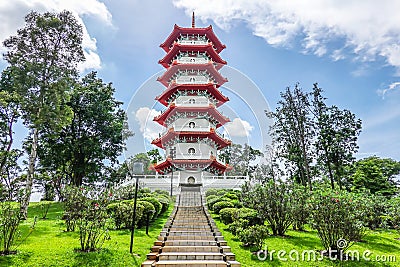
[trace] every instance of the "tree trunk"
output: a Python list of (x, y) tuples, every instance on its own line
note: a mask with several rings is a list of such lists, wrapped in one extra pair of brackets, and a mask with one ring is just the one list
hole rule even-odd
[(21, 219), (27, 219), (27, 213), (30, 199), (32, 190), (34, 176), (36, 161), (37, 156), (38, 134), (38, 129), (34, 128), (36, 129), (33, 129), (33, 137), (29, 158), (28, 173), (27, 173), (25, 189), (24, 195), (22, 196), (20, 209)]

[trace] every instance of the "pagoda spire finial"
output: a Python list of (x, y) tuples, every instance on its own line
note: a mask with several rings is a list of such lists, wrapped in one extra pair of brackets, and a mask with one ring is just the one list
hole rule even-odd
[(195, 13), (193, 10), (192, 15), (192, 28), (195, 28)]

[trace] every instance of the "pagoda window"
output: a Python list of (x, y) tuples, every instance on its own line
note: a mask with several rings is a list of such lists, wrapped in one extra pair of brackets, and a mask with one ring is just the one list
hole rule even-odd
[(195, 102), (196, 102), (194, 98), (190, 98), (192, 99), (189, 99), (189, 104), (195, 104)]
[(189, 156), (190, 155), (194, 155), (196, 153), (195, 148), (189, 148), (188, 151)]
[(194, 122), (190, 122), (189, 124), (189, 128), (193, 128), (191, 129), (195, 128), (195, 123)]

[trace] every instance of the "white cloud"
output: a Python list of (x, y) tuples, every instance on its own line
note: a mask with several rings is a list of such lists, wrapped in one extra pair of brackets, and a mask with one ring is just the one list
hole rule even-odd
[(250, 123), (246, 121), (239, 118), (234, 118), (233, 121), (229, 122), (224, 125), (224, 134), (226, 134), (231, 137), (248, 137), (250, 136), (250, 132), (254, 129), (254, 127), (250, 125)]
[(145, 139), (150, 142), (159, 137), (159, 134), (165, 131), (165, 128), (156, 122), (153, 121), (153, 118), (161, 114), (161, 112), (147, 107), (140, 107), (135, 113), (135, 117), (140, 127), (140, 131)]
[(381, 89), (377, 90), (378, 94), (382, 96), (383, 100), (385, 98), (385, 94), (389, 92), (395, 91), (396, 90), (400, 90), (400, 82), (394, 82), (390, 84), (387, 88), (383, 89)]
[[(97, 69), (101, 68), (101, 63), (100, 58), (96, 51), (97, 49), (95, 38), (91, 37), (84, 24), (82, 18), (84, 16), (92, 16), (99, 20), (99, 22), (110, 27), (112, 24), (112, 17), (106, 6), (98, 0), (70, 0), (66, 1), (58, 0), (14, 0), (12, 1), (0, 1), (0, 41), (1, 43), (10, 36), (16, 34), (17, 29), (23, 27), (24, 23), (24, 17), (32, 10), (40, 12), (50, 11), (51, 12), (60, 12), (64, 10), (68, 10), (72, 12), (83, 27), (83, 47), (86, 61), (79, 66), (79, 70), (82, 71), (86, 69)], [(5, 52), (4, 47), (0, 46), (0, 52)]]
[(264, 38), (269, 44), (277, 46), (292, 47), (299, 38), (305, 53), (313, 53), (318, 56), (329, 55), (333, 60), (343, 59), (345, 49), (349, 55), (360, 61), (373, 61), (382, 56), (389, 65), (395, 66), (400, 76), (400, 47), (399, 43), (400, 27), (398, 12), (400, 8), (400, 1), (394, 0), (383, 0), (379, 1), (371, 0), (360, 1), (356, 0), (339, 1), (331, 0), (324, 1), (316, 0), (304, 0), (300, 1), (286, 0), (255, 0), (251, 1), (245, 0), (205, 0), (201, 1), (189, 0), (174, 0), (174, 5), (179, 8), (184, 8), (188, 14), (195, 10), (196, 16), (203, 20), (212, 20), (220, 27), (227, 30), (238, 21), (244, 21), (253, 30), (253, 34)]

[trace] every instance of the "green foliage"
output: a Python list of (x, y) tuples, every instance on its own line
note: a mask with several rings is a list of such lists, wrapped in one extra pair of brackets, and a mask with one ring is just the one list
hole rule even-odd
[(264, 220), (261, 219), (257, 211), (257, 210), (250, 208), (239, 208), (234, 215), (234, 221), (239, 220), (245, 220), (248, 222), (248, 226), (255, 225), (262, 225), (264, 224)]
[(244, 206), (252, 208), (256, 210), (263, 221), (267, 220), (272, 230), (273, 234), (283, 236), (288, 228), (293, 222), (292, 208), (293, 204), (292, 189), (290, 185), (282, 181), (276, 182), (271, 181), (263, 185), (257, 184), (253, 187), (248, 188), (243, 192), (244, 196)]
[(225, 224), (229, 224), (233, 222), (234, 221), (234, 217), (238, 209), (236, 208), (222, 208), (219, 213), (221, 221)]
[(154, 197), (162, 204), (162, 208), (160, 212), (161, 214), (165, 212), (168, 209), (170, 201), (169, 197), (168, 197), (164, 195), (154, 194)]
[(228, 201), (218, 201), (220, 202), (216, 202), (213, 206), (213, 211), (217, 214), (219, 214), (220, 210), (224, 209), (225, 208), (233, 208), (234, 206), (234, 204), (232, 202)]
[(389, 201), (389, 205), (387, 215), (385, 219), (386, 219), (386, 223), (391, 227), (398, 230), (400, 234), (400, 198), (399, 196), (395, 198), (393, 198)]
[[(320, 190), (313, 191), (313, 194), (310, 199), (309, 208), (311, 212), (311, 221), (313, 229), (317, 230), (319, 236), (322, 244), (326, 250), (345, 251), (352, 241), (359, 241), (365, 233), (365, 228), (363, 224), (363, 217), (366, 206), (364, 206), (364, 200), (362, 196), (346, 192), (347, 191), (334, 191), (331, 189)], [(338, 240), (341, 239), (345, 239), (347, 243), (347, 246), (338, 247)]]
[(75, 83), (68, 102), (68, 106), (72, 113), (72, 118), (69, 124), (63, 126), (61, 130), (57, 133), (50, 131), (46, 131), (43, 135), (42, 140), (43, 144), (39, 150), (42, 165), (57, 170), (63, 170), (66, 180), (70, 183), (76, 186), (105, 179), (104, 172), (107, 168), (106, 162), (117, 163), (117, 158), (123, 150), (125, 138), (130, 134), (126, 127), (126, 113), (119, 107), (123, 104), (113, 97), (115, 90), (111, 84), (105, 84), (93, 71), (82, 78), (81, 82)]
[(308, 222), (310, 214), (310, 212), (309, 208), (307, 204), (310, 196), (310, 194), (309, 190), (305, 187), (301, 185), (295, 184), (291, 185), (293, 186), (291, 194), (291, 204), (292, 202), (291, 209), (291, 214), (293, 217), (293, 229), (301, 231), (304, 230), (304, 225)]
[(217, 189), (211, 188), (213, 189), (208, 189), (205, 193), (206, 198), (208, 198), (210, 196), (216, 196), (218, 192), (218, 189)]
[(160, 215), (163, 208), (163, 207), (159, 200), (155, 197), (143, 197), (145, 198), (140, 198), (141, 201), (145, 201), (151, 203), (154, 207), (155, 212), (154, 217), (155, 218)]
[(384, 159), (373, 156), (358, 161), (353, 165), (352, 172), (349, 183), (353, 190), (367, 189), (374, 194), (380, 194), (386, 196), (391, 196), (398, 192), (399, 190), (393, 178), (400, 174), (400, 162), (388, 158)]
[(146, 216), (144, 215), (151, 214), (153, 215), (150, 218), (150, 220), (157, 218), (157, 215), (155, 207), (152, 203), (148, 201), (138, 200), (137, 202), (138, 206), (139, 204), (144, 207), (143, 211), (143, 215), (138, 222), (139, 226), (145, 225), (146, 223)]
[(1, 253), (5, 254), (9, 254), (12, 250), (15, 244), (15, 239), (18, 233), (18, 229), (20, 222), (20, 218), (19, 209), (18, 205), (13, 205), (16, 203), (4, 202), (0, 202), (0, 239)]
[(238, 237), (241, 242), (246, 246), (254, 246), (258, 252), (262, 248), (265, 240), (268, 235), (268, 230), (266, 226), (262, 225), (253, 225), (249, 227), (242, 230), (238, 232)]
[[(134, 205), (132, 201), (119, 201), (121, 202), (112, 203), (107, 206), (107, 213), (110, 215), (114, 222), (116, 229), (126, 229), (132, 227), (133, 211)], [(145, 208), (142, 204), (138, 203), (137, 203), (135, 224), (138, 225), (139, 221), (141, 220), (143, 216), (143, 212)]]

